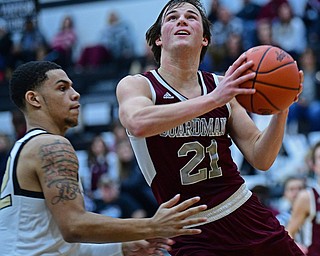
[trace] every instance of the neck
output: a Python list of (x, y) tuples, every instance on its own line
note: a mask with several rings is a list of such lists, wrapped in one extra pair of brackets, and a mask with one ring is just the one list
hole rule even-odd
[(159, 74), (168, 82), (171, 84), (175, 84), (175, 82), (183, 83), (185, 85), (184, 86), (189, 83), (194, 83), (194, 81), (197, 81), (197, 74), (199, 66), (199, 63), (198, 58), (180, 58), (177, 56), (167, 56), (166, 58), (165, 54), (161, 59), (161, 64), (159, 69), (158, 70)]
[(26, 120), (27, 127), (27, 131), (29, 131), (37, 128), (45, 130), (50, 133), (63, 136), (65, 135), (67, 129), (63, 130), (59, 129), (55, 126), (48, 123), (44, 123), (30, 120)]
[(163, 48), (161, 54), (161, 67), (167, 70), (172, 70), (172, 71), (181, 73), (182, 72), (191, 72), (196, 73), (199, 67), (201, 51), (199, 49), (183, 47), (182, 46), (170, 50), (170, 51)]

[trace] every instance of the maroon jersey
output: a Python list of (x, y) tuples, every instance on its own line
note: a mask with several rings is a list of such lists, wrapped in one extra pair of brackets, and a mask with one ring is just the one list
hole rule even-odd
[(308, 249), (308, 256), (320, 256), (320, 187), (318, 186), (316, 187), (311, 189), (310, 193), (311, 197), (311, 203), (310, 201), (311, 206), (310, 213), (312, 217), (311, 221), (312, 227), (312, 231), (311, 229), (312, 235), (311, 244)]
[[(136, 138), (129, 135), (140, 167), (147, 181), (151, 187), (159, 203), (161, 203), (171, 198), (177, 193), (181, 194), (182, 199), (186, 199), (197, 195), (201, 197), (201, 204), (207, 204), (209, 208), (216, 206), (231, 196), (245, 182), (240, 175), (236, 165), (232, 159), (230, 150), (231, 142), (227, 129), (227, 124), (230, 114), (230, 107), (225, 105), (158, 135), (146, 138)], [(185, 96), (181, 94), (163, 80), (156, 70), (143, 74), (148, 80), (152, 92), (155, 105), (170, 104), (188, 100)], [(209, 72), (197, 72), (203, 96), (209, 93), (216, 88), (217, 77)]]
[[(169, 254), (176, 256), (188, 255), (199, 256), (259, 256), (263, 255), (284, 256), (300, 256), (304, 255), (277, 220), (270, 210), (266, 209), (251, 192), (247, 189), (235, 163), (233, 162), (230, 149), (231, 140), (228, 135), (227, 124), (232, 108), (227, 104), (161, 134), (146, 138), (138, 138), (128, 134), (141, 170), (147, 182), (151, 187), (159, 203), (166, 201), (179, 192), (184, 200), (197, 195), (201, 197), (201, 203), (208, 205), (208, 209), (197, 216), (206, 216), (208, 221), (201, 225), (202, 233), (194, 236), (181, 236), (175, 237), (175, 243)], [(163, 80), (156, 70), (143, 74), (149, 83), (154, 105), (171, 104), (188, 100), (184, 95), (182, 95)], [(210, 73), (198, 71), (198, 75), (203, 96), (209, 93), (219, 86), (217, 76)]]

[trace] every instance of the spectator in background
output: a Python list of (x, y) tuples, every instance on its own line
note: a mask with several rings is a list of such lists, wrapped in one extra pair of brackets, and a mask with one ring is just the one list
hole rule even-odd
[(5, 172), (7, 161), (8, 156), (11, 148), (11, 143), (10, 139), (8, 135), (3, 133), (0, 133), (0, 187), (1, 187), (3, 176)]
[(129, 74), (136, 74), (151, 70), (157, 68), (158, 66), (155, 60), (152, 52), (150, 47), (146, 44), (145, 47), (144, 55), (140, 57), (135, 58), (130, 67)]
[(261, 203), (267, 208), (276, 216), (279, 212), (271, 203), (272, 200), (270, 199), (272, 198), (271, 191), (270, 187), (266, 185), (258, 184), (251, 189), (251, 190), (258, 198)]
[(307, 4), (309, 0), (287, 0), (289, 3), (293, 11), (294, 15), (299, 16), (301, 19), (304, 16), (307, 5)]
[(299, 63), (300, 68), (304, 71), (304, 85), (303, 90), (299, 97), (299, 101), (290, 106), (290, 109), (288, 117), (288, 126), (289, 132), (294, 132), (307, 133), (311, 131), (320, 131), (320, 72), (317, 68), (316, 57), (314, 52), (310, 47), (301, 55)]
[(80, 72), (86, 69), (93, 70), (97, 68), (103, 67), (108, 63), (110, 63), (111, 59), (112, 59), (111, 54), (103, 45), (100, 44), (96, 44), (98, 45), (87, 46), (83, 49), (77, 62), (76, 67), (77, 71)]
[(115, 12), (110, 12), (107, 17), (107, 23), (105, 27), (101, 32), (101, 34), (96, 45), (90, 46), (85, 47), (81, 53), (80, 57), (77, 64), (77, 69), (80, 70), (87, 67), (91, 68), (95, 68), (100, 67), (112, 62), (113, 67), (115, 65), (125, 69), (129, 69), (132, 61), (135, 56), (134, 40), (131, 29), (127, 23), (123, 20), (121, 20), (119, 15)]
[(145, 212), (147, 217), (153, 216), (159, 204), (156, 201), (151, 189), (146, 182), (140, 170), (135, 157), (128, 138), (125, 140), (123, 140), (117, 143), (117, 153), (119, 165), (119, 171), (121, 191), (123, 193), (132, 196), (132, 201), (136, 201)]
[[(219, 64), (223, 62), (225, 55), (224, 50), (230, 35), (232, 34), (241, 36), (243, 31), (243, 26), (241, 18), (235, 17), (225, 6), (220, 6), (218, 10), (218, 17), (217, 21), (212, 24), (211, 30), (213, 41), (212, 45), (208, 49), (208, 55), (210, 56), (212, 64), (215, 72), (223, 72), (226, 70), (219, 67)], [(242, 36), (241, 39), (242, 41)], [(214, 70), (209, 70), (212, 71)]]
[(237, 34), (242, 35), (243, 29), (243, 27), (242, 20), (231, 13), (229, 9), (223, 6), (220, 6), (218, 10), (218, 16), (217, 21), (212, 24), (211, 30), (213, 41), (213, 47), (218, 49), (223, 46), (226, 42), (230, 34)]
[(115, 152), (116, 152), (117, 148), (117, 144), (124, 140), (127, 140), (127, 134), (126, 130), (122, 125), (119, 120), (120, 119), (115, 119), (112, 124), (111, 127), (112, 136), (111, 140), (108, 144), (110, 151)]
[(313, 146), (311, 155), (312, 159), (312, 169), (316, 175), (313, 184), (309, 187), (300, 191), (294, 203), (291, 217), (289, 223), (287, 227), (289, 234), (294, 238), (298, 231), (306, 221), (308, 218), (310, 221), (312, 226), (310, 230), (311, 234), (311, 244), (308, 246), (306, 255), (311, 256), (318, 256), (320, 251), (320, 242), (319, 238), (320, 230), (320, 180), (320, 141)]
[(213, 65), (215, 72), (223, 73), (224, 71), (228, 69), (228, 67), (232, 65), (237, 58), (242, 54), (244, 50), (243, 43), (241, 35), (233, 33), (228, 35), (228, 38), (224, 44), (219, 50), (219, 53), (216, 53), (213, 57)]
[(115, 218), (141, 218), (146, 217), (145, 211), (139, 207), (139, 205), (134, 201), (130, 195), (121, 192), (120, 186), (119, 182), (112, 179), (106, 174), (103, 174), (100, 178), (98, 184), (98, 191), (99, 197), (94, 200), (96, 207), (95, 212), (107, 216)]
[(217, 21), (218, 17), (218, 11), (220, 7), (220, 5), (221, 5), (219, 0), (211, 0), (210, 8), (208, 12), (208, 19), (212, 24)]
[[(279, 212), (276, 216), (282, 226), (287, 227), (288, 224), (291, 217), (292, 207), (293, 204), (299, 192), (306, 187), (306, 180), (304, 177), (300, 176), (290, 176), (285, 180), (284, 185), (283, 195), (281, 199), (280, 200), (279, 206), (278, 208)], [(303, 232), (303, 230), (299, 230), (296, 235), (295, 237), (295, 241), (297, 241), (300, 245), (305, 244), (305, 235)]]
[(11, 36), (11, 34), (7, 29), (7, 24), (5, 20), (0, 18), (0, 83), (6, 80), (7, 74), (8, 70), (9, 71), (13, 68), (12, 63), (13, 43)]
[(118, 13), (114, 12), (109, 13), (107, 17), (107, 24), (101, 33), (100, 40), (101, 45), (103, 45), (111, 54), (113, 61), (120, 61), (121, 65), (130, 64), (134, 56), (135, 58), (134, 40), (131, 28), (128, 23), (121, 19)]
[(230, 34), (226, 43), (225, 44), (225, 56), (223, 62), (224, 63), (223, 66), (224, 66), (223, 70), (227, 70), (229, 66), (231, 66), (235, 61), (244, 51), (245, 50), (243, 44), (242, 36), (238, 34)]
[(77, 37), (76, 33), (74, 29), (74, 22), (71, 16), (65, 16), (62, 21), (62, 23), (59, 31), (54, 37), (51, 43), (51, 47), (53, 51), (50, 55), (53, 57), (52, 61), (54, 61), (58, 64), (62, 66), (62, 68), (67, 69), (73, 66), (73, 60), (72, 58), (75, 45), (77, 41)]
[(48, 52), (48, 45), (46, 40), (42, 33), (39, 30), (33, 17), (27, 17), (25, 21), (20, 41), (15, 48), (15, 53), (16, 61), (15, 65), (18, 66), (18, 65), (29, 61), (38, 60), (43, 60)]
[(25, 135), (27, 127), (26, 129), (26, 125), (27, 126), (25, 118), (22, 112), (18, 109), (15, 109), (11, 111), (12, 118), (12, 122), (14, 129), (15, 137), (17, 140), (21, 138)]
[(304, 10), (304, 13), (302, 18), (306, 26), (307, 30), (307, 35), (308, 43), (319, 55), (320, 49), (320, 45), (319, 47), (320, 41), (320, 1), (318, 0), (307, 0), (307, 2), (306, 6)]
[(243, 4), (243, 5), (242, 9), (235, 15), (243, 21), (243, 32), (242, 37), (244, 50), (246, 50), (254, 46), (255, 44), (255, 39), (257, 18), (261, 7), (250, 0), (242, 0)]
[(96, 135), (92, 140), (87, 151), (88, 155), (88, 164), (89, 170), (91, 177), (91, 184), (90, 188), (87, 188), (87, 192), (88, 196), (94, 198), (96, 195), (96, 191), (98, 187), (98, 182), (100, 178), (103, 174), (107, 174), (110, 178), (114, 180), (118, 180), (118, 172), (117, 168), (115, 164), (116, 159), (113, 152), (110, 153), (105, 141), (101, 135)]
[(268, 21), (274, 21), (272, 20), (278, 16), (277, 11), (282, 3), (287, 3), (287, 0), (271, 0), (266, 3), (267, 4), (262, 5), (258, 15), (257, 20), (266, 19), (270, 20)]
[(276, 46), (277, 45), (273, 42), (272, 33), (272, 22), (268, 19), (262, 19), (257, 22), (256, 31), (256, 45), (272, 45)]
[(305, 51), (307, 45), (306, 36), (306, 28), (302, 19), (298, 16), (294, 16), (291, 8), (289, 3), (282, 3), (277, 11), (277, 17), (273, 20), (272, 27), (272, 31), (273, 41), (292, 56), (293, 58), (297, 60), (301, 54)]
[(240, 10), (237, 14), (236, 16), (244, 20), (248, 20), (255, 21), (258, 17), (261, 8), (262, 7), (251, 0), (242, 0), (243, 4), (242, 8)]

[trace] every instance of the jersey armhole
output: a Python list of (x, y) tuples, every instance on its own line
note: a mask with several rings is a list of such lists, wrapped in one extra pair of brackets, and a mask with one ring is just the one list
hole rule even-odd
[(151, 93), (152, 97), (152, 101), (155, 105), (156, 99), (156, 93), (154, 88), (153, 87), (151, 82), (146, 76), (142, 75), (140, 76), (144, 78), (145, 78), (149, 86)]

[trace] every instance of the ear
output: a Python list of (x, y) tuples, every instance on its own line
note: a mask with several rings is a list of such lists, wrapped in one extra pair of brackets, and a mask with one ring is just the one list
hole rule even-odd
[(38, 93), (34, 91), (27, 91), (25, 95), (25, 98), (26, 102), (34, 107), (39, 108), (41, 107), (41, 104), (39, 98), (40, 100), (40, 97)]
[(158, 37), (155, 42), (155, 43), (157, 46), (161, 46), (162, 44), (161, 37)]
[(208, 46), (208, 40), (205, 36), (203, 39), (202, 45), (204, 46)]

